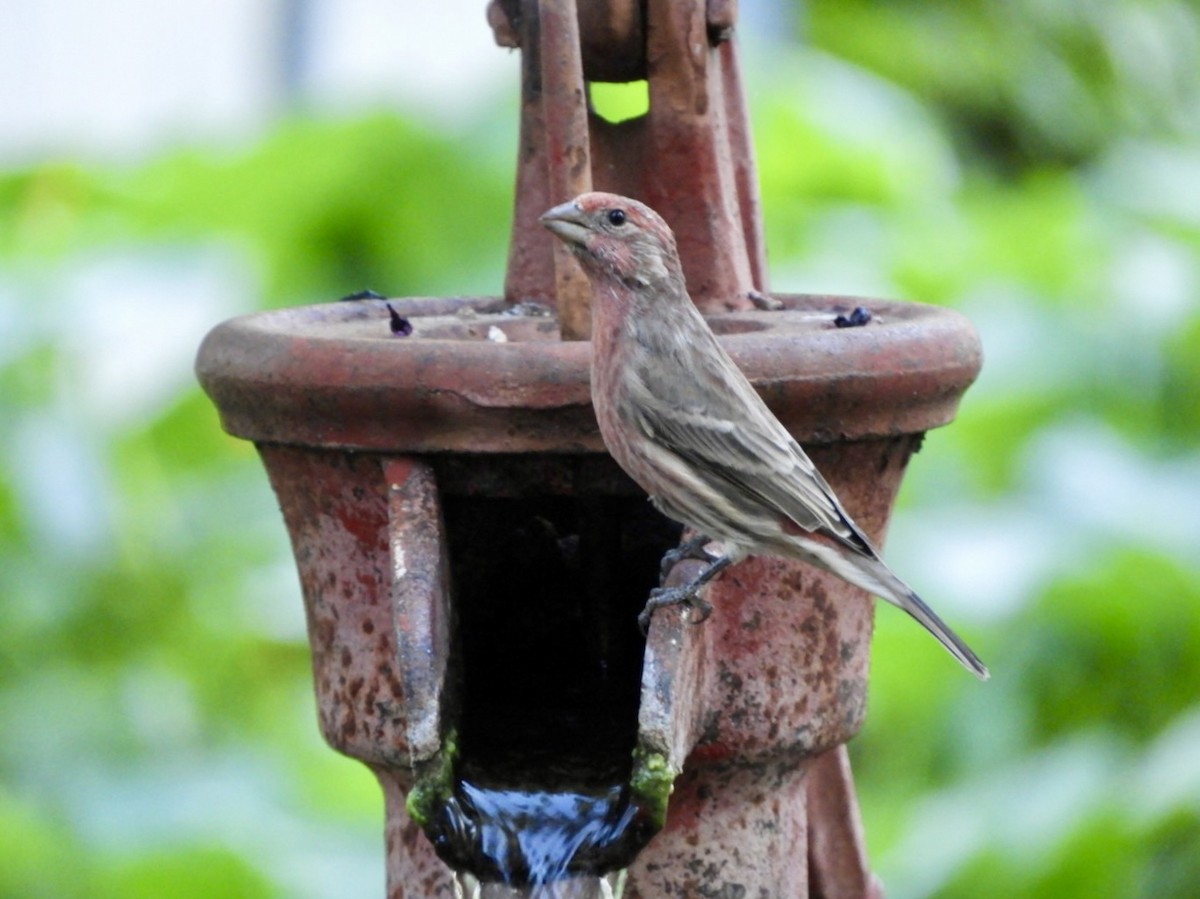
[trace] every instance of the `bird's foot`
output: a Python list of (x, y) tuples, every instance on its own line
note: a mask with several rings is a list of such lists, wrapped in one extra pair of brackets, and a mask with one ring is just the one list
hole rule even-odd
[(698, 595), (698, 589), (688, 584), (672, 587), (660, 587), (652, 590), (643, 610), (638, 617), (638, 622), (643, 634), (648, 632), (653, 613), (658, 609), (672, 605), (686, 604), (697, 613), (693, 623), (703, 622), (712, 614), (713, 606)]
[(663, 554), (660, 564), (660, 586), (664, 584), (672, 569), (678, 562), (688, 559), (694, 559), (711, 564), (718, 557), (704, 549), (710, 540), (706, 535), (698, 534), (678, 546), (669, 550)]
[[(638, 617), (638, 622), (644, 634), (648, 631), (651, 618), (655, 610), (667, 606), (685, 603), (699, 614), (694, 623), (700, 623), (707, 619), (712, 611), (712, 605), (699, 596), (699, 591), (719, 573), (731, 564), (733, 560), (729, 555), (722, 555), (714, 560), (687, 584), (656, 588), (650, 592), (649, 598), (643, 610)], [(689, 540), (681, 549), (694, 542)]]

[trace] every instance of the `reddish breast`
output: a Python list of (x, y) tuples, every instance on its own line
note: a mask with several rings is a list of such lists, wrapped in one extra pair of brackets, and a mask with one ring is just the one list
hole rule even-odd
[(619, 411), (625, 400), (624, 372), (628, 363), (629, 348), (626, 344), (627, 337), (624, 325), (624, 314), (630, 302), (623, 289), (606, 286), (596, 290), (593, 300), (593, 318), (591, 380), (592, 399), (602, 437), (608, 450), (622, 467), (626, 467), (631, 448), (628, 443), (628, 429), (620, 426)]

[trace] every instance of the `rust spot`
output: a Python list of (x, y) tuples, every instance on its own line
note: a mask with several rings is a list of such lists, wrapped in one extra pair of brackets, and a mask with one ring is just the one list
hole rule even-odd
[(844, 641), (840, 643), (840, 659), (843, 664), (848, 663), (853, 657), (856, 651), (857, 645), (857, 641)]
[(370, 618), (364, 620), (361, 627), (364, 633), (369, 635), (375, 632), (375, 624)]
[(314, 649), (321, 652), (329, 652), (334, 639), (336, 631), (336, 625), (330, 618), (321, 618), (316, 623), (313, 635)]
[(358, 507), (346, 505), (337, 507), (336, 514), (337, 519), (344, 529), (350, 534), (364, 547), (372, 547), (377, 544), (379, 537), (379, 523), (378, 516), (371, 514), (364, 514), (364, 510)]
[(826, 586), (814, 577), (808, 590), (808, 594), (811, 598), (814, 606), (818, 611), (824, 613), (829, 607), (829, 598)]
[(807, 641), (811, 641), (819, 632), (820, 628), (820, 620), (814, 615), (809, 615), (804, 617), (799, 625), (799, 630), (804, 636)]
[(719, 678), (723, 686), (724, 686), (735, 692), (740, 692), (743, 685), (743, 681), (741, 677), (727, 667), (722, 664), (719, 674)]

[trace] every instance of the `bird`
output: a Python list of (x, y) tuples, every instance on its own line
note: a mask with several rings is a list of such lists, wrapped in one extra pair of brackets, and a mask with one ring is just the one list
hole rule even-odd
[[(614, 461), (646, 492), (659, 511), (699, 535), (679, 549), (680, 554), (700, 553), (710, 564), (688, 584), (654, 589), (643, 615), (644, 627), (654, 609), (672, 603), (697, 601), (700, 588), (728, 566), (752, 554), (802, 561), (824, 570), (901, 608), (931, 632), (963, 666), (984, 681), (989, 670), (967, 644), (887, 565), (863, 530), (852, 520), (810, 458), (769, 409), (718, 340), (688, 294), (673, 232), (659, 214), (640, 201), (605, 192), (588, 192), (544, 212), (538, 220), (570, 249), (593, 288), (591, 394), (601, 437)], [(716, 558), (702, 548), (715, 544), (722, 550)]]

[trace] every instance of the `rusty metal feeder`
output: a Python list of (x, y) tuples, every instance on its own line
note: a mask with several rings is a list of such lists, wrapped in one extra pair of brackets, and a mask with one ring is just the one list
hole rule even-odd
[[(679, 608), (660, 611), (643, 641), (634, 619), (657, 575), (657, 560), (678, 536), (604, 453), (589, 401), (588, 287), (570, 259), (535, 223), (543, 210), (591, 187), (637, 196), (659, 210), (676, 231), (691, 294), (776, 414), (807, 449), (856, 520), (880, 542), (907, 461), (927, 429), (948, 423), (980, 366), (979, 340), (967, 320), (950, 311), (917, 304), (805, 295), (771, 295), (779, 309), (764, 312), (765, 262), (753, 156), (733, 40), (735, 3), (610, 0), (576, 6), (572, 0), (493, 0), (487, 13), (499, 43), (522, 48), (522, 121), (512, 246), (504, 298), (408, 298), (391, 302), (415, 327), (408, 339), (391, 338), (382, 301), (331, 304), (244, 316), (218, 325), (201, 346), (196, 370), (230, 434), (255, 441), (283, 510), (303, 585), (322, 733), (333, 747), (369, 765), (385, 791), (388, 898), (453, 896), (453, 875), (409, 813), (409, 792), (427, 788), (456, 763), (450, 743), (500, 741), (553, 719), (587, 727), (589, 714), (607, 716), (598, 728), (675, 777), (664, 826), (629, 864), (624, 896), (634, 899), (712, 895), (842, 899), (882, 895), (867, 865), (845, 745), (864, 717), (873, 601), (859, 590), (800, 564), (748, 559), (707, 588), (716, 613), (698, 627)], [(651, 104), (646, 116), (614, 126), (588, 111), (588, 81), (647, 79)], [(552, 693), (549, 711), (511, 684), (553, 681), (555, 668), (586, 670), (584, 694)], [(866, 328), (834, 329), (831, 319), (862, 303), (875, 317)], [(526, 637), (544, 667), (525, 670), (509, 643)], [(556, 312), (548, 317), (528, 312), (530, 300)], [(515, 615), (524, 631), (502, 630)]]

